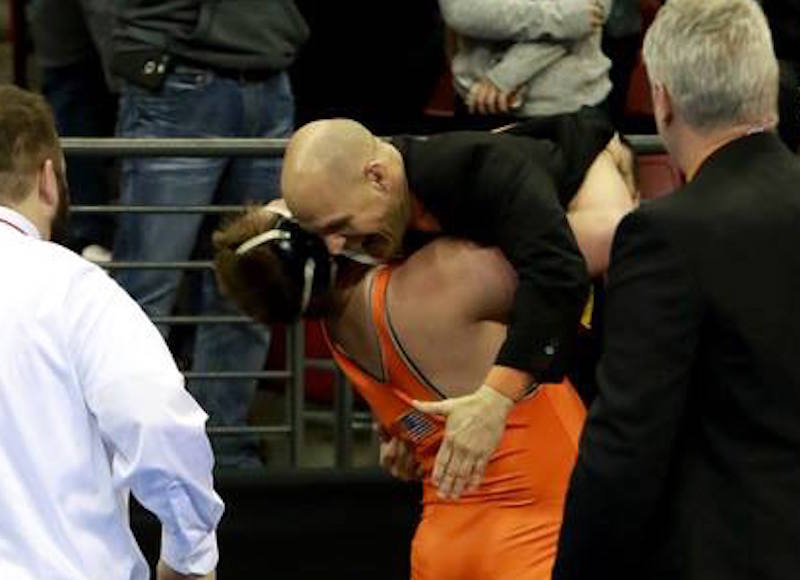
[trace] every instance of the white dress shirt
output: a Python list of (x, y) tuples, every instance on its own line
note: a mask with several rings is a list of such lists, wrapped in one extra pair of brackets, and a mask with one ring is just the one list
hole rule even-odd
[(128, 526), (128, 491), (162, 521), (161, 558), (178, 573), (205, 574), (215, 568), (218, 558), (215, 530), (223, 511), (223, 503), (212, 487), (213, 454), (205, 431), (207, 416), (185, 389), (182, 378), (162, 338), (135, 302), (101, 269), (56, 244), (42, 241), (35, 227), (20, 214), (0, 206), (0, 580), (136, 580), (149, 578), (149, 569)]

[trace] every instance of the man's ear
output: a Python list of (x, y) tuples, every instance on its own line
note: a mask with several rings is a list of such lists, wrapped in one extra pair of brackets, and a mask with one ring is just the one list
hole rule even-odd
[(59, 187), (58, 180), (52, 159), (46, 159), (39, 172), (38, 177), (38, 191), (39, 199), (47, 206), (54, 210), (58, 207), (59, 201)]
[(381, 160), (370, 160), (364, 167), (364, 176), (369, 184), (381, 192), (390, 192), (390, 178), (387, 166)]
[(674, 110), (671, 96), (664, 85), (658, 82), (653, 82), (651, 86), (651, 94), (654, 110), (654, 114), (658, 123), (663, 127), (670, 127), (674, 118)]

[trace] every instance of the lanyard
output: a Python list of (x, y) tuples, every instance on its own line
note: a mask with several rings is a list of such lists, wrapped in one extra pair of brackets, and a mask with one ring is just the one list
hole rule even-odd
[(4, 219), (0, 218), (0, 222), (1, 222), (9, 226), (24, 235), (28, 235), (21, 228), (14, 224)]

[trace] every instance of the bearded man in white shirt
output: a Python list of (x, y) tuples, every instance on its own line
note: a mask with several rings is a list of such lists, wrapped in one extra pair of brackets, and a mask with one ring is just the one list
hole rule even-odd
[(213, 488), (213, 456), (205, 430), (206, 415), (184, 388), (183, 380), (161, 336), (133, 300), (99, 268), (48, 240), (60, 238), (65, 229), (68, 204), (64, 162), (51, 112), (41, 97), (14, 87), (0, 86), (0, 375), (0, 578), (7, 580), (144, 580), (150, 572), (130, 529), (127, 514), (129, 491), (161, 520), (163, 530), (158, 579), (213, 578), (218, 559), (216, 528), (225, 506)]

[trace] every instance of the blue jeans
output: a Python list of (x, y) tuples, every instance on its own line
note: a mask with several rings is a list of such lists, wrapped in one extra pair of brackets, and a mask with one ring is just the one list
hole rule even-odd
[[(170, 74), (159, 91), (152, 92), (130, 85), (124, 87), (121, 95), (118, 133), (124, 137), (287, 137), (292, 133), (294, 118), (294, 102), (287, 73), (279, 73), (263, 82), (247, 83), (220, 77), (205, 69), (179, 66)], [(280, 158), (129, 158), (122, 163), (120, 199), (123, 204), (184, 205), (263, 203), (279, 196)], [(203, 220), (202, 214), (123, 214), (119, 220), (113, 258), (123, 261), (184, 261), (192, 255)], [(269, 329), (261, 325), (210, 324), (197, 327), (193, 358), (193, 371), (258, 371), (263, 368), (269, 343)], [(248, 411), (256, 386), (256, 380), (190, 380), (188, 388), (210, 416), (209, 426), (241, 426), (246, 424)], [(149, 315), (170, 315), (181, 279), (180, 271), (160, 270), (124, 270), (118, 272), (117, 280), (138, 302)], [(248, 467), (258, 465), (258, 437), (221, 436), (213, 441), (219, 465)], [(236, 309), (219, 294), (212, 272), (203, 272), (200, 292), (201, 312), (208, 314), (234, 314)]]

